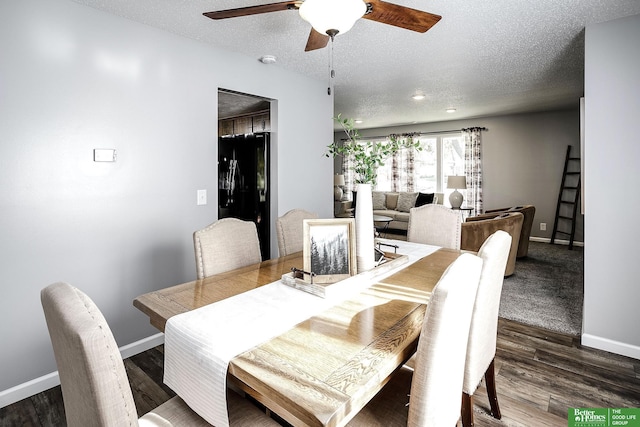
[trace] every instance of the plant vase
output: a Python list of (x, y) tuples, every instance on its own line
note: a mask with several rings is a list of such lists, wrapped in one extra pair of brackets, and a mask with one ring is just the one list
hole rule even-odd
[(374, 242), (374, 228), (372, 198), (372, 184), (357, 184), (357, 190), (358, 198), (355, 215), (356, 227), (356, 245), (357, 267), (358, 273), (370, 270), (375, 267)]

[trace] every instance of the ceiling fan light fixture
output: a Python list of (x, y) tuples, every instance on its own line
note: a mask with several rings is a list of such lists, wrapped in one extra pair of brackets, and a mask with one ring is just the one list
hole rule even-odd
[(316, 31), (321, 34), (329, 34), (328, 32), (343, 34), (350, 30), (357, 20), (365, 14), (367, 7), (363, 0), (305, 0), (299, 8), (299, 14), (305, 21), (309, 22)]

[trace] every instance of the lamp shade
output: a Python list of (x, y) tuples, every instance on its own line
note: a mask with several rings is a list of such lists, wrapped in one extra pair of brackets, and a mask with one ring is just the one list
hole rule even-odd
[(466, 176), (449, 176), (447, 182), (447, 188), (450, 189), (466, 189)]
[(367, 7), (363, 0), (305, 0), (299, 8), (299, 14), (305, 21), (309, 22), (318, 33), (325, 34), (330, 30), (336, 30), (340, 35), (351, 29), (355, 22), (365, 14)]
[(334, 176), (334, 185), (337, 186), (344, 186), (345, 184), (345, 182), (344, 175), (341, 175), (337, 174), (335, 175)]

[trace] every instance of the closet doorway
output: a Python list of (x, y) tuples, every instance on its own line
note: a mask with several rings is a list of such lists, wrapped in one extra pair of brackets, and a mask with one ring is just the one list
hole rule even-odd
[(263, 259), (270, 259), (271, 190), (270, 185), (270, 113), (271, 100), (265, 98), (219, 89), (218, 96), (218, 219), (232, 217), (254, 222), (257, 228)]

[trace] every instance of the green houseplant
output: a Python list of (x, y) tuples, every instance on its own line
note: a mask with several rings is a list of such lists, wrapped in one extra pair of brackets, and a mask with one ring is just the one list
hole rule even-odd
[(375, 187), (377, 178), (377, 169), (382, 166), (387, 159), (402, 149), (413, 148), (420, 151), (422, 148), (418, 140), (414, 140), (411, 134), (405, 135), (401, 138), (396, 135), (390, 135), (389, 140), (379, 141), (362, 141), (359, 132), (354, 128), (354, 119), (343, 119), (340, 114), (334, 119), (340, 124), (347, 137), (341, 144), (335, 142), (329, 145), (325, 154), (326, 157), (334, 157), (339, 156), (345, 158), (349, 158), (353, 165), (356, 183), (368, 183)]

